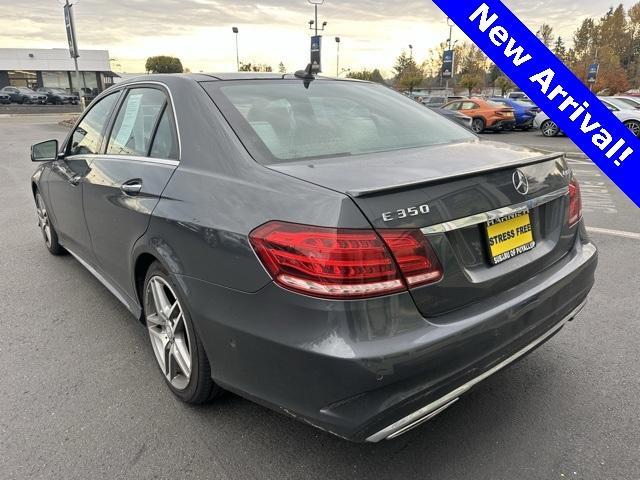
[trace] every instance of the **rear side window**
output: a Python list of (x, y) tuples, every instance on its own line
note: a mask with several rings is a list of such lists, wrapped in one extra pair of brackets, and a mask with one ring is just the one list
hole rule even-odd
[(116, 155), (147, 156), (155, 127), (166, 103), (166, 96), (161, 90), (153, 88), (135, 88), (130, 90), (120, 108), (112, 129), (106, 153)]
[(103, 98), (93, 106), (80, 123), (72, 135), (68, 155), (76, 155), (97, 154), (101, 145), (103, 133), (110, 114), (115, 105), (120, 92), (109, 95)]
[(443, 121), (441, 116), (420, 104), (380, 85), (356, 82), (316, 80), (306, 86), (299, 80), (204, 82), (203, 86), (216, 102), (233, 128), (255, 158), (266, 163), (291, 161), (309, 158), (346, 156), (428, 146), (476, 138), (464, 129)]
[(151, 157), (165, 159), (171, 159), (178, 160), (178, 155), (177, 140), (174, 127), (173, 126), (172, 117), (170, 113), (169, 106), (166, 105), (154, 137), (150, 155)]

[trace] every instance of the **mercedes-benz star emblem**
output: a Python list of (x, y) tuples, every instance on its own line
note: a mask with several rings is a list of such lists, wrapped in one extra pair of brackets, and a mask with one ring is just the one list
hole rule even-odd
[(515, 170), (512, 176), (512, 181), (514, 186), (517, 191), (523, 195), (527, 194), (529, 190), (529, 184), (527, 178), (524, 173), (519, 170)]

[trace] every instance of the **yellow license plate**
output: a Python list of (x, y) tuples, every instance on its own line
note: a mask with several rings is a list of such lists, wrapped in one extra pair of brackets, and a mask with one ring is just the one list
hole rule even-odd
[(490, 259), (493, 264), (498, 264), (533, 249), (536, 245), (533, 236), (533, 231), (530, 216), (528, 210), (507, 215), (487, 222), (486, 226), (486, 230), (490, 254)]

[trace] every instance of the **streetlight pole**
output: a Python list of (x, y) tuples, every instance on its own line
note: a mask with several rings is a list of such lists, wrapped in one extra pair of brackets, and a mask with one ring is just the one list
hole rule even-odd
[(239, 55), (238, 42), (238, 35), (239, 31), (238, 27), (232, 27), (232, 31), (235, 35), (236, 53), (237, 70), (239, 73), (240, 69)]
[[(451, 51), (452, 49), (452, 36), (454, 23), (453, 22), (448, 16), (447, 18), (447, 22), (450, 31), (448, 41), (448, 50)], [(448, 101), (449, 89), (449, 79), (448, 76), (446, 81), (445, 88), (445, 100)], [(452, 62), (452, 68), (451, 75), (453, 78), (453, 64)]]
[(318, 27), (318, 5), (322, 5), (324, 2), (324, 0), (307, 0), (310, 4), (314, 5), (314, 20), (309, 20), (310, 29), (315, 31), (315, 36), (318, 36), (318, 31), (324, 31), (327, 25), (327, 21), (323, 22), (322, 27)]
[(335, 37), (335, 39), (337, 46), (337, 50), (336, 69), (336, 77), (340, 76), (339, 75), (339, 65), (340, 45), (341, 41), (340, 37)]
[(413, 60), (413, 45), (411, 44), (408, 45), (410, 52), (410, 60)]

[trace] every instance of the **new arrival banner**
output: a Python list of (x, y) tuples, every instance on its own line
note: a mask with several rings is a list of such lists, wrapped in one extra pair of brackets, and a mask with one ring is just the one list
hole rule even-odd
[(613, 113), (609, 111), (587, 87), (499, 0), (464, 0), (460, 1), (434, 0), (435, 4), (462, 29), (467, 36), (512, 79), (581, 149), (636, 205), (640, 207), (640, 142)]

